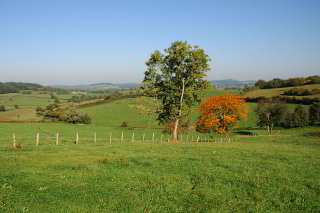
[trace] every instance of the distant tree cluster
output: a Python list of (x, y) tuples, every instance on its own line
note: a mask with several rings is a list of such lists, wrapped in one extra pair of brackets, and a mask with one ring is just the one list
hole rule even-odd
[(320, 103), (315, 103), (309, 106), (309, 111), (304, 109), (301, 105), (297, 105), (294, 111), (291, 114), (288, 109), (288, 104), (280, 101), (273, 102), (271, 98), (268, 102), (266, 99), (258, 102), (256, 110), (257, 116), (258, 116), (257, 125), (261, 127), (266, 127), (271, 135), (273, 127), (293, 128), (300, 127), (304, 127), (308, 125), (315, 126), (320, 126)]
[(0, 112), (2, 112), (6, 111), (5, 106), (1, 105), (0, 106)]
[(32, 92), (28, 90), (24, 90), (19, 92), (22, 94), (32, 94)]
[(284, 92), (284, 95), (291, 96), (304, 96), (320, 94), (320, 90), (318, 89), (314, 89), (310, 90), (301, 88), (294, 88), (290, 89)]
[(50, 104), (45, 109), (41, 107), (37, 107), (36, 110), (37, 114), (44, 117), (44, 118), (48, 118), (52, 120), (61, 121), (74, 124), (78, 123), (85, 124), (90, 124), (91, 122), (91, 118), (87, 115), (89, 114), (84, 114), (77, 112), (73, 110), (69, 110), (68, 108), (58, 108), (58, 105)]
[(53, 120), (63, 121), (64, 122), (76, 124), (78, 123), (83, 124), (89, 124), (91, 123), (91, 119), (87, 113), (83, 114), (72, 110), (68, 111), (66, 111), (59, 109), (60, 110), (50, 111), (46, 111), (44, 115), (45, 118), (49, 118)]
[(315, 76), (311, 76), (304, 78), (305, 77), (294, 78), (284, 79), (276, 78), (272, 80), (269, 81), (259, 80), (256, 82), (255, 86), (260, 88), (263, 89), (277, 88), (290, 87), (306, 85), (313, 84), (320, 84), (320, 76), (316, 75)]
[(86, 95), (82, 95), (80, 96), (72, 96), (69, 100), (68, 98), (68, 102), (79, 103), (86, 101), (99, 99), (103, 99), (105, 97), (103, 96), (92, 96)]

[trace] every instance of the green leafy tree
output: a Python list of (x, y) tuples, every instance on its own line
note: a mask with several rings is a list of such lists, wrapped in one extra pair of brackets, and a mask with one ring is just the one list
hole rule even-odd
[(316, 102), (316, 103), (311, 104), (309, 108), (309, 124), (313, 126), (320, 126), (320, 102)]
[(286, 123), (288, 115), (288, 106), (286, 103), (278, 102), (273, 102), (269, 99), (258, 102), (256, 110), (257, 116), (258, 116), (257, 125), (261, 127), (266, 127), (268, 131), (269, 134), (272, 134), (272, 131), (273, 127), (278, 127), (282, 126)]
[(177, 140), (177, 136), (179, 124), (182, 117), (186, 117), (190, 114), (192, 106), (201, 100), (201, 98), (205, 89), (209, 88), (209, 82), (204, 79), (210, 69), (209, 63), (210, 59), (208, 55), (202, 49), (197, 46), (192, 46), (186, 42), (181, 41), (177, 41), (172, 43), (170, 47), (164, 50), (164, 55), (158, 51), (153, 52), (146, 63), (147, 67), (142, 87), (145, 96), (154, 98), (160, 101), (160, 106), (157, 111), (158, 115), (158, 121), (161, 123), (173, 123), (173, 129), (172, 134), (173, 140)]
[(294, 111), (291, 115), (290, 121), (291, 125), (289, 126), (294, 127), (303, 127), (308, 125), (308, 114), (305, 110), (301, 105), (297, 105), (297, 106)]
[(263, 88), (266, 83), (266, 81), (262, 80), (258, 80), (255, 84), (256, 87)]
[(4, 112), (5, 110), (5, 106), (1, 105), (0, 106), (0, 112)]

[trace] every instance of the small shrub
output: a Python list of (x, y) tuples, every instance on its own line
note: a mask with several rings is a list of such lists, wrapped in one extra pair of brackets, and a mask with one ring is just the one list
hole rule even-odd
[(124, 120), (120, 126), (121, 127), (125, 128), (128, 127), (128, 123), (125, 121)]
[(4, 112), (5, 110), (5, 106), (1, 105), (0, 106), (0, 112)]
[(19, 107), (16, 103), (14, 106), (15, 109), (19, 109)]

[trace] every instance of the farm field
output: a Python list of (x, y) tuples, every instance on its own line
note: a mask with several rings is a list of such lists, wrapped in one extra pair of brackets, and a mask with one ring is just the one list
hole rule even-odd
[(22, 148), (15, 150), (8, 146), (1, 139), (0, 160), (1, 177), (0, 182), (0, 212), (7, 212), (170, 212), (215, 212), (220, 211), (289, 212), (319, 212), (320, 170), (319, 137), (307, 136), (309, 132), (320, 131), (315, 128), (292, 130), (289, 137), (265, 137), (261, 136), (244, 138), (236, 142), (230, 142), (190, 143), (184, 142), (177, 144), (153, 142), (120, 142), (110, 143), (106, 141), (99, 141), (94, 145), (91, 140), (77, 144), (63, 142), (57, 146), (53, 143), (41, 144), (37, 147), (33, 144), (34, 140), (27, 140), (28, 146), (22, 144)]
[[(244, 94), (244, 97), (248, 97), (252, 98), (262, 96), (267, 97), (280, 96), (284, 96), (283, 93), (288, 90), (294, 88), (299, 88), (311, 90), (314, 89), (320, 89), (320, 84), (311, 84), (313, 85), (308, 85), (293, 87), (278, 88), (268, 89), (259, 89), (251, 91), (248, 92)], [(320, 98), (320, 94), (315, 94), (317, 95), (301, 96), (291, 96), (289, 97), (294, 97), (298, 99), (305, 98), (305, 97), (312, 98)]]
[[(0, 113), (0, 122), (29, 122), (40, 121), (43, 119), (36, 115), (35, 107), (45, 107), (50, 104), (54, 104), (54, 99), (51, 99), (50, 95), (51, 91), (46, 94), (36, 91), (32, 91), (32, 94), (22, 94), (16, 93), (4, 94), (0, 94), (0, 104), (6, 107), (6, 111)], [(71, 105), (68, 101), (74, 94), (58, 94), (55, 92), (51, 92), (56, 96), (60, 102), (61, 106)], [(94, 96), (104, 95), (104, 94), (88, 93), (85, 95)], [(15, 109), (14, 105), (18, 105), (19, 109)], [(86, 101), (81, 104), (89, 103), (92, 101)], [(77, 103), (73, 105), (78, 105)]]
[[(137, 100), (131, 98), (77, 110), (88, 114), (92, 119), (92, 125), (78, 125), (55, 122), (43, 123), (0, 123), (0, 168), (1, 172), (0, 183), (0, 212), (172, 212), (215, 212), (219, 211), (292, 212), (320, 211), (319, 199), (320, 187), (320, 149), (319, 128), (304, 128), (284, 130), (275, 130), (272, 136), (267, 135), (267, 130), (236, 130), (230, 134), (230, 141), (218, 135), (212, 137), (200, 134), (194, 131), (182, 134), (182, 141), (178, 144), (172, 144), (168, 135), (162, 133), (162, 128), (157, 123), (154, 115), (144, 116), (128, 106)], [(256, 127), (255, 103), (249, 103), (249, 120), (240, 122), (240, 127)], [(226, 91), (211, 91), (205, 96), (222, 95)], [(13, 132), (19, 148), (13, 149)], [(127, 128), (119, 127), (124, 120), (129, 124)], [(36, 146), (36, 133), (40, 135), (39, 146)], [(196, 109), (191, 119), (196, 120), (198, 113)], [(56, 146), (56, 133), (59, 133), (59, 144)], [(79, 136), (79, 143), (75, 145), (77, 132)], [(249, 136), (253, 131), (258, 136)], [(19, 110), (28, 109), (22, 106)], [(96, 133), (96, 142), (93, 140)]]

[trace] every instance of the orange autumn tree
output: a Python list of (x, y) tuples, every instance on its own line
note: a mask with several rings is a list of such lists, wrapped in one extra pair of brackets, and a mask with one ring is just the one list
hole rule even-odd
[(214, 96), (204, 100), (200, 107), (200, 116), (196, 124), (196, 131), (203, 133), (215, 133), (223, 135), (228, 134), (230, 130), (237, 126), (237, 121), (243, 119), (247, 119), (248, 113), (247, 105), (242, 97), (230, 94), (226, 94), (222, 96)]

